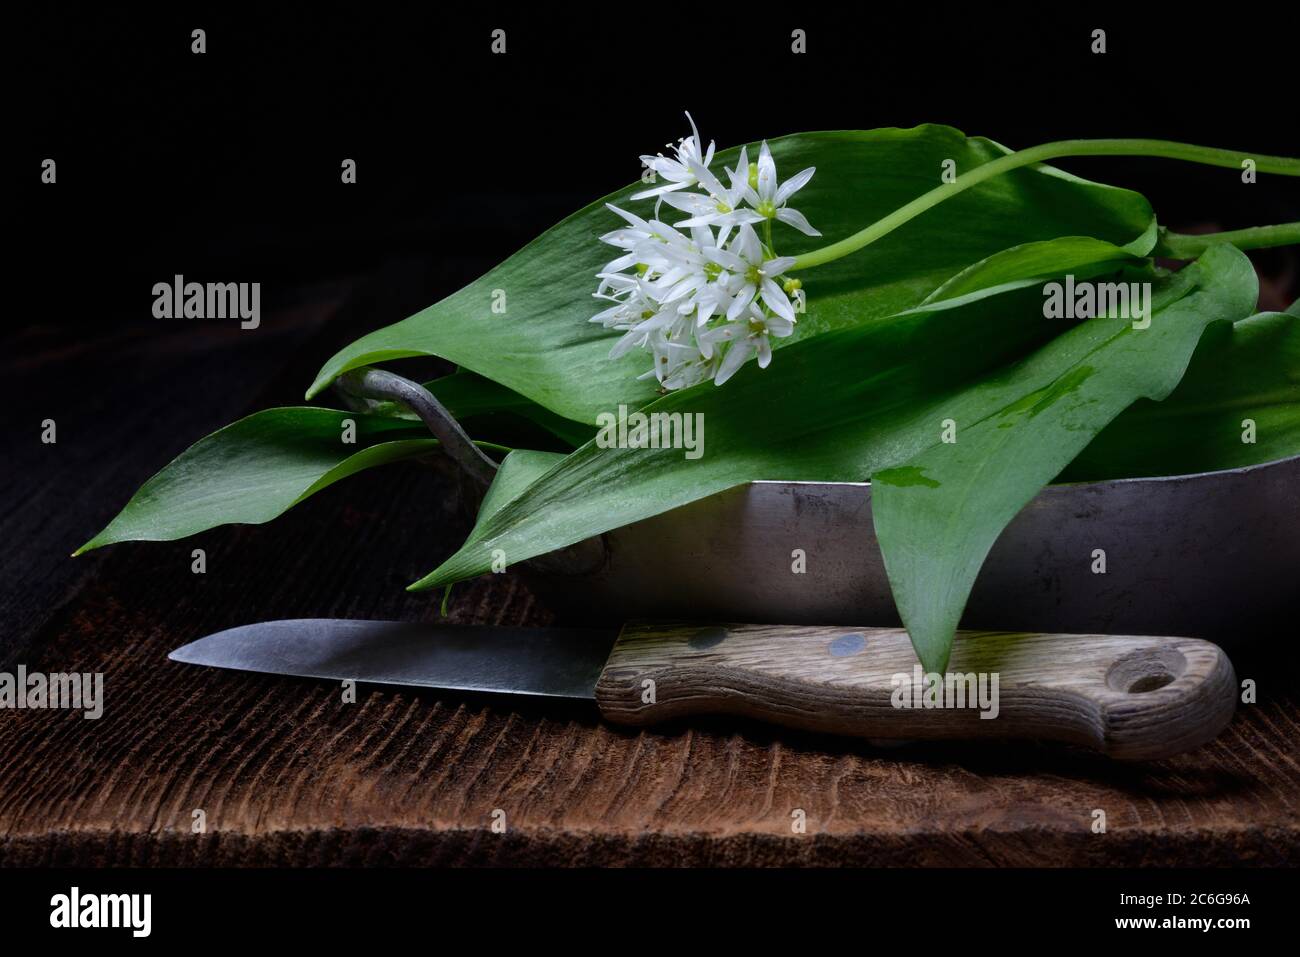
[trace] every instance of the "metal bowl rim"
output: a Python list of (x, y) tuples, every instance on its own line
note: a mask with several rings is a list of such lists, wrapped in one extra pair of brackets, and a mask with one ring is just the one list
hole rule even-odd
[[(1195, 473), (1186, 473), (1173, 475), (1151, 476), (1081, 482), (1051, 484), (1044, 486), (1043, 491), (1087, 488), (1097, 486), (1126, 485), (1140, 483), (1159, 483), (1191, 481), (1222, 477), (1246, 475), (1258, 471), (1288, 464), (1300, 463), (1300, 454), (1254, 465)], [(853, 482), (825, 482), (806, 480), (753, 480), (743, 485), (828, 486), (870, 488), (871, 481)]]

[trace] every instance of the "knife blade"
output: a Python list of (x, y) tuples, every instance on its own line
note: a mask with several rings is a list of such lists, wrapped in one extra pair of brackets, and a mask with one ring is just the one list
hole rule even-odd
[(730, 714), (806, 730), (886, 740), (1008, 738), (1057, 740), (1085, 746), (1120, 759), (1157, 759), (1195, 747), (1215, 737), (1233, 716), (1237, 679), (1227, 655), (1210, 642), (1184, 638), (959, 631), (945, 675), (923, 675), (904, 629), (888, 628), (629, 622), (620, 630), (471, 626), (332, 619), (298, 619), (244, 625), (207, 636), (173, 651), (168, 658), (183, 663), (279, 675), (446, 690), (594, 700), (605, 720), (637, 726), (702, 714)]
[(465, 626), (340, 619), (295, 619), (245, 625), (218, 632), (174, 650), (168, 657), (177, 662), (281, 675), (460, 691), (505, 693), (594, 700), (596, 683), (614, 645), (618, 632), (586, 629)]

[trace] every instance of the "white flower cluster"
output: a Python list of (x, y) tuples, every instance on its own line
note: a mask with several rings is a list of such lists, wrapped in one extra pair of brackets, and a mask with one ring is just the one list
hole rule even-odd
[[(625, 333), (609, 353), (613, 359), (639, 347), (652, 353), (654, 368), (640, 378), (655, 377), (664, 389), (681, 389), (712, 379), (721, 386), (754, 354), (763, 369), (771, 362), (770, 338), (791, 336), (797, 316), (790, 295), (801, 296), (799, 280), (782, 276), (795, 259), (775, 256), (771, 238), (772, 220), (779, 220), (810, 236), (820, 236), (801, 213), (786, 204), (811, 178), (816, 168), (806, 169), (779, 185), (775, 165), (766, 142), (762, 144), (757, 162), (751, 164), (743, 147), (735, 169), (726, 169), (727, 187), (709, 169), (716, 147), (711, 141), (706, 149), (688, 112), (693, 134), (673, 146), (674, 157), (642, 155), (642, 162), (665, 183), (631, 196), (633, 200), (656, 198), (655, 218), (649, 220), (609, 205), (627, 224), (600, 239), (624, 251), (598, 274), (596, 297), (612, 304), (590, 320)], [(670, 226), (658, 218), (664, 203), (688, 216)]]

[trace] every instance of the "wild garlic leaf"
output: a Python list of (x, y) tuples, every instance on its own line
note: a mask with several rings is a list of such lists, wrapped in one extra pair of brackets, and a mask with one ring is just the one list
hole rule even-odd
[(1005, 526), (1037, 492), (1063, 470), (1102, 429), (1138, 399), (1163, 400), (1177, 386), (1207, 325), (1219, 320), (1236, 321), (1253, 311), (1258, 285), (1250, 260), (1232, 246), (1215, 246), (1192, 265), (1156, 283), (1149, 327), (1138, 330), (1129, 318), (1094, 318), (1072, 327), (1023, 360), (965, 390), (940, 411), (955, 427), (948, 442), (936, 420), (923, 450), (872, 476), (872, 515), (895, 601), (924, 667), (941, 673), (947, 664), (952, 638), (973, 584), (986, 555)]
[(516, 498), (535, 481), (565, 458), (564, 453), (518, 449), (510, 452), (502, 462), (493, 481), (480, 505), (476, 521), (476, 525), (484, 522)]
[[(363, 469), (428, 454), (439, 445), (422, 426), (399, 419), (310, 407), (264, 409), (199, 440), (145, 483), (106, 528), (79, 549), (76, 554), (125, 540), (164, 541), (179, 539), (227, 523), (261, 524), (271, 520), (312, 494)], [(355, 444), (344, 443), (344, 427), (348, 418), (355, 422)]]
[(925, 299), (926, 303), (958, 297), (983, 289), (1022, 279), (1057, 276), (1072, 272), (1098, 272), (1134, 263), (1144, 254), (1135, 250), (1148, 250), (1156, 227), (1153, 219), (1151, 229), (1127, 248), (1088, 236), (1075, 236), (1023, 244), (997, 253), (968, 267), (942, 284)]
[[(654, 399), (653, 384), (637, 380), (645, 359), (630, 355), (613, 362), (606, 357), (619, 334), (588, 321), (600, 308), (590, 294), (596, 274), (611, 257), (611, 249), (597, 240), (622, 222), (603, 205), (611, 201), (637, 213), (651, 214), (655, 203), (628, 199), (646, 185), (639, 181), (576, 212), (468, 287), (407, 319), (361, 338), (328, 361), (308, 392), (310, 398), (348, 369), (410, 356), (438, 355), (491, 379), (562, 416), (587, 424), (621, 404), (637, 407)], [(943, 283), (972, 265), (1010, 247), (1062, 237), (1089, 237), (1145, 256), (1155, 238), (1151, 208), (1140, 194), (1079, 179), (1044, 165), (1013, 171), (963, 192), (856, 254), (802, 274), (809, 305), (790, 339), (779, 341), (782, 351), (803, 338), (893, 315), (916, 306)], [(799, 208), (826, 236), (819, 240), (788, 230), (777, 244), (780, 255), (794, 255), (852, 233), (934, 187), (951, 159), (957, 175), (1007, 153), (1003, 146), (943, 126), (930, 125), (909, 129), (804, 133), (770, 141), (772, 153), (783, 170), (817, 167), (816, 177), (799, 193)], [(720, 152), (712, 165), (718, 170), (735, 162), (739, 149)], [(661, 217), (671, 224), (686, 215), (665, 206)], [(996, 282), (1018, 278), (1001, 272)]]
[(1300, 454), (1300, 314), (1259, 313), (1234, 323), (1211, 326), (1202, 337), (1187, 372), (1175, 391), (1162, 402), (1139, 400), (1098, 435), (1056, 480), (1064, 483), (1150, 476), (1188, 474), (1257, 465)]

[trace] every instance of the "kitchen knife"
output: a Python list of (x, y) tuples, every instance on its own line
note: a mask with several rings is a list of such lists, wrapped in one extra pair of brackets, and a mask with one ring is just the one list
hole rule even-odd
[(282, 675), (461, 691), (480, 691), (594, 700), (605, 719), (622, 725), (649, 725), (666, 719), (705, 714), (739, 715), (799, 729), (881, 739), (1049, 739), (1082, 745), (1120, 759), (1155, 759), (1193, 748), (1215, 737), (1231, 719), (1236, 701), (1236, 678), (1230, 661), (1217, 646), (1201, 640), (1159, 637), (959, 632), (945, 676), (923, 675), (905, 629), (630, 622), (617, 632), (562, 628), (513, 628), (331, 619), (266, 621), (229, 629), (178, 648), (168, 657), (179, 662)]

